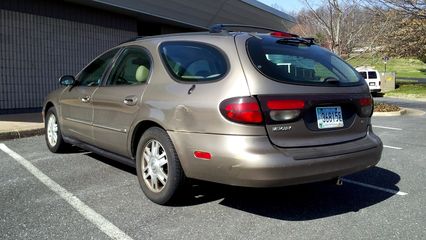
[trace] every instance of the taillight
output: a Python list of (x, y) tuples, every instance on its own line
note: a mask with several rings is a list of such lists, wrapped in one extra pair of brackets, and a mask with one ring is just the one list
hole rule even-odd
[(268, 102), (267, 100), (267, 105), (268, 109), (273, 110), (292, 110), (303, 109), (305, 104), (304, 101), (300, 100), (269, 100)]
[(368, 106), (372, 105), (372, 99), (370, 98), (361, 98), (359, 101), (359, 102), (361, 106), (361, 107)]
[(297, 37), (295, 38), (299, 37), (298, 35), (285, 32), (271, 32), (270, 35), (274, 37), (283, 38), (288, 38)]
[(291, 100), (269, 100), (265, 103), (269, 111), (269, 115), (272, 120), (280, 122), (283, 121), (292, 121), (298, 118), (300, 115), (306, 103), (302, 100), (293, 100), (289, 99)]
[(259, 105), (257, 101), (254, 97), (236, 97), (238, 98), (233, 98), (225, 100), (220, 104), (220, 110), (223, 116), (227, 119), (233, 122), (248, 124), (259, 124), (263, 122), (262, 112), (261, 111)]
[(363, 117), (368, 117), (372, 116), (373, 112), (373, 107), (374, 109), (373, 103), (373, 99), (370, 97), (366, 97), (368, 98), (363, 98), (359, 99), (359, 104), (361, 108), (360, 116)]

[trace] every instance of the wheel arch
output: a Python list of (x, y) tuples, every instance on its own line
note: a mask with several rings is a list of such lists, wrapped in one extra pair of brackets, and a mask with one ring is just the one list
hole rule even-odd
[(134, 159), (136, 157), (136, 153), (139, 142), (144, 132), (148, 129), (152, 127), (158, 127), (166, 131), (166, 129), (156, 122), (151, 120), (145, 120), (140, 122), (135, 126), (135, 127), (132, 133), (130, 143), (130, 149), (131, 155)]
[(43, 118), (45, 118), (47, 113), (50, 108), (55, 107), (55, 106), (52, 101), (48, 101), (44, 106), (43, 110), (42, 114), (43, 112)]

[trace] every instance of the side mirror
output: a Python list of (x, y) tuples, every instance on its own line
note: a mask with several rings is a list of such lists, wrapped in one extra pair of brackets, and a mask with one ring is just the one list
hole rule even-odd
[(70, 75), (65, 75), (61, 77), (60, 76), (59, 83), (62, 85), (67, 86), (74, 85), (76, 82), (76, 80), (74, 76)]

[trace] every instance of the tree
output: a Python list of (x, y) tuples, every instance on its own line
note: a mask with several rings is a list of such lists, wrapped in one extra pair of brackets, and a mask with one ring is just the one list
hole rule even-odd
[(360, 0), (323, 0), (318, 7), (313, 6), (308, 0), (304, 0), (306, 8), (305, 10), (301, 11), (297, 17), (298, 23), (294, 29), (299, 34), (323, 38), (321, 44), (329, 48), (337, 54), (341, 55), (350, 53), (355, 46), (359, 45), (359, 40), (363, 39), (363, 35), (369, 26), (372, 16), (359, 5)]
[(424, 35), (426, 32), (426, 0), (380, 0), (372, 2), (371, 0), (367, 0), (366, 5), (379, 16), (390, 18), (392, 19), (392, 23), (381, 39), (380, 43), (385, 53), (391, 56), (404, 57), (416, 57), (426, 63), (426, 39)]
[(371, 1), (373, 0), (367, 0), (368, 4), (376, 6), (380, 6), (381, 8), (385, 8), (395, 10), (402, 14), (406, 16), (409, 16), (417, 18), (426, 19), (426, 0), (377, 0)]

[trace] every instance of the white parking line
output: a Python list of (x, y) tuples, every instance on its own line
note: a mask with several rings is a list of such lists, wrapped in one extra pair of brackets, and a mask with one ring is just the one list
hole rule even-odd
[(409, 193), (394, 190), (380, 187), (368, 184), (355, 181), (344, 178), (342, 178), (342, 181), (353, 184), (369, 188), (373, 189), (390, 193), (395, 194), (400, 196), (404, 196), (408, 194)]
[(25, 168), (32, 174), (41, 182), (45, 185), (51, 190), (57, 194), (80, 213), (84, 217), (95, 225), (103, 232), (111, 238), (114, 239), (124, 239), (131, 240), (132, 238), (122, 231), (117, 227), (101, 215), (96, 212), (75, 196), (50, 178), (42, 172), (40, 170), (27, 160), (9, 148), (4, 144), (0, 143), (0, 149), (14, 159)]
[(385, 145), (382, 146), (385, 148), (395, 149), (398, 150), (402, 150), (403, 148), (391, 146)]
[(390, 127), (375, 125), (373, 125), (374, 128), (379, 128), (392, 130), (401, 131), (404, 129), (398, 128)]

